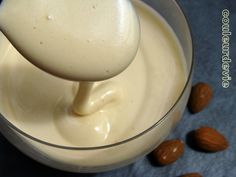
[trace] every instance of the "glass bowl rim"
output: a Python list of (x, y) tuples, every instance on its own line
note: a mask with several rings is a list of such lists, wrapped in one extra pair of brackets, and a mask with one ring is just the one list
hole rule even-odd
[(125, 144), (129, 142), (138, 138), (154, 129), (156, 127), (160, 125), (174, 109), (177, 105), (183, 96), (188, 86), (189, 82), (191, 82), (191, 78), (193, 73), (194, 59), (194, 49), (192, 37), (192, 31), (189, 24), (189, 21), (186, 15), (180, 5), (174, 0), (173, 2), (184, 17), (184, 19), (187, 25), (189, 33), (190, 33), (191, 49), (192, 49), (191, 56), (191, 64), (189, 73), (183, 89), (177, 100), (175, 102), (162, 118), (160, 119), (148, 128), (137, 134), (131, 137), (121, 141), (114, 143), (100, 146), (88, 147), (71, 146), (67, 146), (59, 145), (47, 142), (34, 137), (26, 133), (15, 126), (10, 122), (0, 113), (0, 119), (1, 119), (11, 128), (17, 132), (21, 135), (22, 135), (29, 139), (41, 144), (55, 148), (63, 149), (68, 150), (79, 150), (83, 151), (92, 150), (106, 149), (114, 147)]

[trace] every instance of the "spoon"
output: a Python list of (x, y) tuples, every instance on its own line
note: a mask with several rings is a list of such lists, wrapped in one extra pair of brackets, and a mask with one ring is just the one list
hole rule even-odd
[(140, 31), (138, 18), (130, 0), (102, 0), (104, 1), (94, 0), (89, 1), (81, 0), (50, 0), (52, 1), (44, 0), (1, 0), (0, 19), (0, 29), (13, 45), (26, 59), (39, 68), (54, 75), (65, 79), (77, 81), (98, 81), (111, 78), (125, 70), (135, 57), (139, 44)]

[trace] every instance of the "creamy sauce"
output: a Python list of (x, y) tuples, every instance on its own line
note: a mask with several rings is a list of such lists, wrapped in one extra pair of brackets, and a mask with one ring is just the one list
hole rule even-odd
[(51, 1), (45, 0), (7, 0), (2, 2), (0, 9), (0, 29), (7, 37), (17, 49), (24, 56), (31, 62), (41, 69), (55, 75), (69, 80), (84, 81), (96, 81), (110, 78), (122, 72), (131, 62), (135, 57), (139, 42), (139, 23), (134, 9), (130, 0), (55, 0)]
[[(117, 1), (103, 0), (92, 0), (88, 1), (80, 0), (76, 1), (72, 0), (41, 1), (35, 0), (27, 1), (9, 0), (2, 3), (0, 13), (0, 27), (3, 32), (17, 49), (31, 62), (47, 72), (66, 79), (81, 81), (96, 81), (110, 78), (118, 74), (126, 68), (135, 57), (139, 42), (140, 32), (138, 19), (130, 1), (126, 0)], [(79, 115), (88, 115), (98, 111), (107, 104), (118, 99), (119, 96), (115, 87), (110, 90), (105, 88), (99, 92), (94, 93), (93, 88), (94, 83), (81, 82), (81, 86), (72, 105), (72, 112)]]
[[(117, 101), (111, 101), (99, 110), (93, 114), (80, 118), (71, 113), (71, 107), (79, 85), (73, 82), (54, 77), (40, 70), (27, 61), (16, 51), (5, 37), (1, 33), (0, 56), (0, 111), (8, 120), (23, 131), (39, 139), (52, 143), (67, 146), (98, 146), (118, 142), (133, 136), (148, 128), (160, 119), (170, 108), (175, 102), (179, 96), (184, 86), (186, 79), (185, 65), (181, 48), (173, 32), (161, 17), (145, 6), (141, 5), (135, 1), (137, 11), (140, 17), (141, 31), (141, 39), (139, 49), (134, 61), (126, 70), (119, 75), (111, 79), (97, 83), (93, 86), (94, 92), (93, 98), (97, 98), (101, 96), (100, 91), (105, 89), (114, 90), (116, 87)], [(87, 163), (93, 163), (93, 161), (101, 161), (101, 159), (95, 159)], [(105, 97), (109, 100), (113, 100), (113, 97)], [(66, 153), (61, 160), (66, 160)], [(49, 152), (54, 154), (61, 155), (55, 152)], [(105, 50), (109, 52), (109, 48)]]

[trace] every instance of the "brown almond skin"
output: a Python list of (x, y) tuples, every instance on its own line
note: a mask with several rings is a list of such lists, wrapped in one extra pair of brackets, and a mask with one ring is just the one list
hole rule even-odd
[(186, 174), (179, 177), (203, 177), (198, 173), (190, 173)]
[(180, 140), (167, 140), (160, 144), (153, 152), (153, 158), (156, 164), (161, 165), (161, 166), (168, 165), (174, 162), (179, 159), (179, 157), (183, 154), (184, 150), (184, 143)]
[(216, 130), (212, 128), (208, 127), (202, 127), (196, 130), (195, 129), (194, 136), (194, 140), (197, 146), (201, 149), (208, 152), (216, 152), (221, 151), (227, 149), (229, 145), (227, 139), (220, 133)]
[(213, 96), (213, 91), (210, 85), (209, 85), (205, 83), (201, 82), (192, 87), (192, 88), (188, 103), (188, 107), (191, 113), (197, 113), (203, 110), (210, 102)]

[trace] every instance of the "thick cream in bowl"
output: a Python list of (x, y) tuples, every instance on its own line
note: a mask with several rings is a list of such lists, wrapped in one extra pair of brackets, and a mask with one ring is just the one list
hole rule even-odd
[[(133, 161), (138, 157), (149, 152), (166, 137), (171, 129), (179, 119), (184, 109), (188, 97), (190, 81), (189, 82), (191, 62), (186, 60), (186, 48), (181, 47), (186, 40), (179, 41), (174, 31), (162, 16), (142, 2), (133, 0), (133, 4), (140, 20), (141, 36), (138, 51), (133, 61), (126, 70), (111, 79), (95, 83), (92, 97), (96, 105), (96, 99), (108, 98), (111, 100), (99, 110), (89, 115), (81, 116), (76, 115), (71, 112), (71, 106), (77, 91), (81, 84), (56, 77), (37, 68), (21, 56), (1, 32), (0, 37), (0, 111), (3, 117), (0, 124), (2, 132), (10, 141), (26, 154), (39, 161), (50, 166), (68, 171), (81, 172), (91, 172), (107, 170), (127, 164)], [(171, 1), (160, 1), (164, 9)], [(180, 16), (178, 20), (186, 23), (184, 17)], [(177, 5), (175, 11), (179, 12)], [(109, 98), (109, 94), (115, 96)]]

